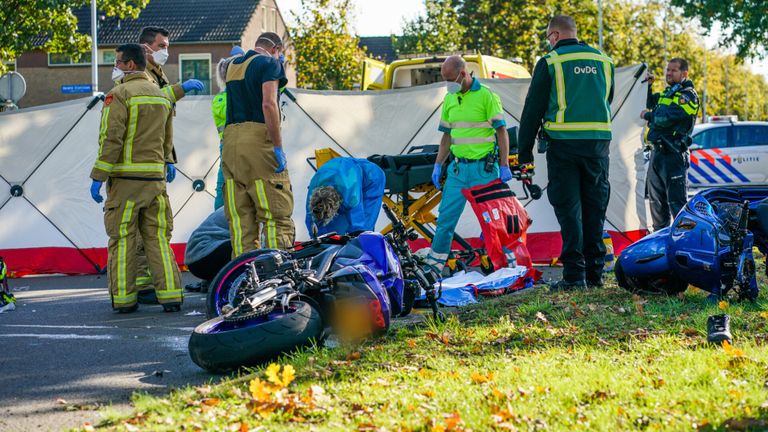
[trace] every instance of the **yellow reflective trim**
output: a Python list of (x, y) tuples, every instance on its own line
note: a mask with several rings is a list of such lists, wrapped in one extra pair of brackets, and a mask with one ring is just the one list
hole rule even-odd
[(575, 122), (563, 123), (551, 122), (547, 122), (543, 125), (545, 129), (558, 130), (580, 130), (584, 131), (591, 130), (604, 130), (611, 131), (611, 124), (608, 122), (603, 123), (601, 122)]
[(126, 275), (127, 271), (126, 254), (127, 238), (128, 232), (127, 227), (132, 217), (132, 212), (135, 204), (132, 200), (127, 200), (121, 219), (119, 229), (118, 251), (118, 255), (117, 259), (118, 263), (117, 275), (118, 295), (113, 298), (119, 298), (124, 299), (128, 297), (127, 292), (127, 279)]
[(556, 83), (556, 87), (558, 106), (558, 110), (556, 116), (556, 121), (561, 123), (564, 122), (564, 113), (566, 109), (567, 105), (565, 95), (564, 73), (562, 67), (562, 63), (558, 63), (554, 65)]
[(139, 285), (145, 285), (152, 282), (152, 278), (148, 276), (142, 276), (136, 278), (136, 284)]
[(102, 113), (101, 123), (99, 137), (99, 156), (101, 156), (103, 150), (103, 146), (106, 136), (108, 122), (108, 118), (110, 110), (110, 106), (106, 105)]
[(97, 160), (94, 164), (94, 169), (96, 169), (104, 171), (108, 173), (112, 173), (113, 165), (103, 161)]
[(128, 164), (132, 162), (132, 148), (133, 142), (135, 135), (137, 126), (138, 112), (138, 106), (134, 104), (135, 105), (131, 105), (129, 115), (128, 134), (124, 146), (124, 162)]
[(171, 108), (171, 102), (166, 97), (152, 96), (137, 96), (129, 99), (128, 102), (129, 105), (155, 104), (161, 104)]
[(157, 234), (161, 253), (165, 280), (165, 291), (176, 289), (175, 285), (174, 274), (172, 267), (172, 263), (169, 242), (167, 235), (166, 204), (167, 205), (165, 196), (159, 195), (157, 198), (159, 206), (158, 207), (158, 230)]
[(605, 117), (609, 119), (611, 118), (608, 100), (610, 95), (612, 77), (610, 63), (603, 63), (604, 69), (604, 73), (606, 85), (605, 93), (606, 111), (607, 117)]
[(276, 230), (276, 226), (273, 220), (269, 206), (268, 200), (264, 188), (264, 181), (258, 178), (255, 182), (256, 191), (262, 210), (264, 210), (267, 223), (266, 235), (268, 248), (277, 249)]
[(451, 144), (455, 145), (476, 144), (495, 143), (495, 134), (487, 137), (475, 137), (455, 138), (451, 138)]
[(115, 164), (112, 169), (113, 172), (153, 172), (164, 173), (164, 164), (151, 163), (141, 164), (125, 163), (123, 164)]
[(235, 258), (236, 257), (242, 254), (242, 229), (240, 219), (236, 207), (236, 203), (234, 193), (234, 179), (226, 179), (226, 191), (228, 206), (232, 228), (233, 250)]
[(592, 60), (596, 61), (614, 63), (610, 57), (600, 54), (579, 52), (578, 53), (574, 53), (558, 55), (554, 56), (546, 57), (547, 64), (552, 65), (570, 61), (583, 60)]
[(182, 291), (180, 290), (162, 290), (156, 292), (156, 295), (158, 299), (178, 298), (182, 297)]
[(113, 304), (118, 305), (131, 304), (136, 303), (137, 297), (137, 293), (131, 293), (133, 294), (123, 295), (117, 295), (112, 297), (112, 300)]
[(168, 98), (172, 104), (176, 102), (176, 97), (172, 87), (168, 85), (160, 89), (168, 96)]

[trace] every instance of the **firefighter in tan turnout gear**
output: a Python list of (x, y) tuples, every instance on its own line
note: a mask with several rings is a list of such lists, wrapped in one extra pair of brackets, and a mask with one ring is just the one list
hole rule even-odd
[[(181, 83), (171, 84), (163, 69), (169, 57), (170, 32), (162, 27), (148, 26), (142, 29), (139, 38), (139, 43), (143, 47), (147, 64), (145, 71), (151, 81), (155, 83), (168, 98), (172, 102), (172, 106), (189, 92), (195, 90), (199, 91), (204, 90), (204, 84), (196, 79), (189, 79)], [(152, 279), (144, 250), (141, 234), (137, 238), (137, 274), (136, 283), (139, 287), (138, 302), (144, 304), (158, 304), (152, 284)], [(173, 162), (177, 162), (175, 148), (173, 154)]]
[(284, 47), (280, 38), (276, 33), (267, 32), (260, 35), (253, 50), (248, 51), (244, 56), (233, 60), (228, 69), (226, 79), (227, 105), (226, 124), (223, 135), (222, 167), (224, 175), (225, 211), (229, 224), (234, 258), (247, 251), (261, 248), (284, 249), (293, 245), (296, 231), (292, 219), (294, 202), (280, 132), (280, 113), (277, 101), (279, 88), (287, 82), (279, 57)]
[(166, 312), (179, 311), (183, 299), (179, 272), (170, 243), (172, 227), (172, 213), (164, 182), (172, 180), (172, 105), (170, 101), (144, 73), (146, 62), (142, 47), (136, 44), (127, 44), (116, 48), (116, 63), (113, 73), (113, 80), (121, 82), (105, 96), (100, 127), (98, 156), (91, 173), (91, 196), (99, 204), (103, 199), (100, 193), (103, 182), (107, 182), (107, 199), (104, 206), (104, 223), (109, 240), (108, 251), (108, 279), (113, 308), (122, 314), (137, 310), (137, 296), (136, 275), (137, 269), (136, 250), (137, 234), (141, 232), (158, 300)]

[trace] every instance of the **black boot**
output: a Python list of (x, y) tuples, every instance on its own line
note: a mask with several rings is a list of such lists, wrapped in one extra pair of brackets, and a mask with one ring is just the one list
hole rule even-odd
[(137, 302), (140, 304), (159, 304), (156, 294), (155, 290), (152, 288), (139, 291), (137, 297)]
[(710, 343), (720, 344), (724, 341), (732, 342), (732, 336), (730, 332), (730, 317), (726, 314), (722, 314), (718, 315), (709, 316), (707, 322), (707, 341)]
[(553, 283), (549, 285), (549, 290), (553, 292), (560, 291), (572, 291), (584, 289), (586, 288), (586, 283), (584, 280), (576, 281), (566, 281), (564, 279)]

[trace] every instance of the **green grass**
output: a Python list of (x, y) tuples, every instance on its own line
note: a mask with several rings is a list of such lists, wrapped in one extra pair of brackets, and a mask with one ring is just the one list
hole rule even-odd
[(718, 305), (705, 302), (705, 293), (691, 288), (684, 296), (635, 298), (610, 282), (605, 289), (554, 295), (542, 287), (519, 294), (490, 299), (462, 309), (442, 324), (428, 320), (419, 325), (397, 328), (386, 336), (357, 345), (332, 349), (314, 348), (281, 359), (278, 363), (296, 368), (296, 379), (288, 389), (305, 397), (311, 386), (320, 386), (326, 393), (289, 411), (278, 409), (264, 417), (258, 415), (249, 390), (249, 381), (256, 376), (265, 379), (264, 369), (253, 370), (253, 375), (226, 379), (219, 385), (176, 390), (163, 399), (136, 393), (133, 400), (135, 412), (126, 418), (110, 414), (99, 427), (108, 430), (269, 430), (363, 431), (560, 430), (611, 431), (634, 430), (768, 430), (768, 320), (765, 276), (761, 276), (762, 295), (757, 303), (732, 303), (725, 308), (731, 316), (735, 351), (706, 345), (706, 316), (721, 312)]

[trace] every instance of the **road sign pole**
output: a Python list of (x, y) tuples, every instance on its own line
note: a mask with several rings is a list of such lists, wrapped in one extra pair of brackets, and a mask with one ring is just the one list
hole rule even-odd
[(98, 86), (98, 54), (97, 31), (97, 15), (96, 0), (91, 0), (91, 29), (92, 45), (91, 68), (91, 89), (94, 96), (99, 93)]

